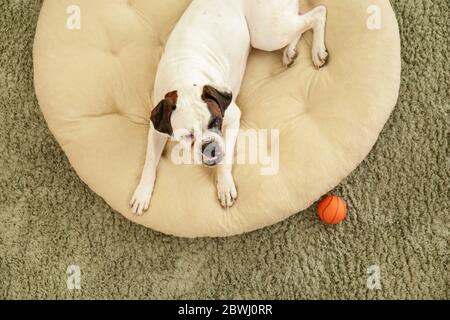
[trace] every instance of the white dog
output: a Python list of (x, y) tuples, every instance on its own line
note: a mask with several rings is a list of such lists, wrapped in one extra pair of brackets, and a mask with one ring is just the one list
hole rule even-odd
[(193, 151), (206, 166), (217, 166), (217, 187), (218, 197), (223, 207), (231, 207), (238, 196), (232, 173), (233, 154), (240, 122), (240, 111), (235, 101), (239, 93), (251, 47), (267, 51), (273, 51), (286, 47), (283, 54), (283, 65), (290, 66), (297, 57), (297, 45), (303, 33), (308, 30), (313, 29), (312, 59), (314, 66), (319, 68), (325, 64), (328, 55), (324, 41), (326, 17), (326, 7), (320, 6), (304, 14), (299, 15), (299, 0), (194, 0), (179, 21), (170, 36), (159, 65), (155, 81), (154, 94), (154, 101), (160, 101), (151, 114), (152, 125), (149, 130), (147, 151), (145, 163), (140, 181), (132, 197), (130, 204), (133, 212), (140, 215), (148, 209), (155, 182), (157, 166), (166, 143), (169, 137)]

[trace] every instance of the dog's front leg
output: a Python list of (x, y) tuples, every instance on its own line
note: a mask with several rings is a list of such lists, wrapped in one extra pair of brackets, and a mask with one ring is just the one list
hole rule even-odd
[(152, 127), (149, 128), (147, 147), (146, 157), (144, 166), (139, 183), (131, 199), (130, 205), (132, 208), (132, 212), (141, 216), (149, 207), (152, 194), (156, 177), (156, 170), (166, 143), (168, 139), (167, 137), (159, 133)]
[(237, 197), (237, 191), (232, 174), (232, 168), (234, 155), (234, 151), (239, 131), (241, 113), (237, 105), (233, 101), (228, 108), (224, 117), (223, 126), (225, 149), (225, 156), (222, 162), (217, 169), (217, 187), (218, 197), (223, 207), (231, 207), (234, 203)]

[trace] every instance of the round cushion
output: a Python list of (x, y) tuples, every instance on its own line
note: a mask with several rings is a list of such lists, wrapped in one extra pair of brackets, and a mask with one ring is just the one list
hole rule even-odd
[[(375, 143), (397, 100), (400, 80), (400, 43), (397, 22), (388, 0), (313, 0), (302, 2), (302, 12), (322, 3), (328, 7), (326, 42), (330, 55), (328, 65), (315, 71), (311, 59), (311, 31), (304, 35), (299, 46), (299, 56), (294, 65), (287, 69), (282, 66), (282, 52), (252, 51), (238, 104), (242, 110), (242, 129), (279, 129), (279, 169), (276, 175), (261, 175), (261, 164), (235, 165), (233, 171), (239, 195), (236, 205), (224, 210), (217, 199), (214, 170), (199, 166), (177, 165), (170, 160), (170, 151), (174, 144), (169, 143), (158, 167), (156, 185), (149, 210), (141, 218), (132, 214), (129, 204), (130, 198), (139, 180), (145, 157), (150, 114), (155, 102), (151, 100), (156, 69), (168, 36), (190, 1), (161, 0), (45, 0), (37, 27), (34, 50), (35, 86), (38, 99), (48, 125), (81, 179), (113, 208), (130, 220), (163, 233), (185, 237), (214, 236), (229, 236), (258, 229), (280, 221), (306, 208), (334, 187), (364, 159)], [(381, 18), (381, 28), (372, 28), (371, 20)], [(80, 14), (79, 27), (74, 20), (74, 14)]]

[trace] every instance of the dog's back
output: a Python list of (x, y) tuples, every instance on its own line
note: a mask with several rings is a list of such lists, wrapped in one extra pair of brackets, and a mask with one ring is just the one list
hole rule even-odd
[(191, 85), (195, 83), (221, 83), (239, 92), (239, 90), (250, 47), (250, 37), (244, 13), (243, 0), (194, 0), (177, 23), (169, 38), (158, 68), (155, 84), (155, 101), (161, 98), (167, 91), (184, 84), (179, 83), (185, 81), (185, 85)]

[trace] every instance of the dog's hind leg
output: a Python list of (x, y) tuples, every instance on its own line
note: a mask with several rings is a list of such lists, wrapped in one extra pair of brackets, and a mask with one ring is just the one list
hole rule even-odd
[[(322, 6), (319, 6), (299, 18), (305, 20), (300, 25), (300, 35), (291, 42), (285, 49), (283, 53), (283, 65), (288, 67), (293, 64), (298, 54), (297, 47), (302, 35), (306, 30), (313, 29), (313, 40), (311, 52), (312, 56), (312, 60), (315, 67), (318, 68), (322, 67), (326, 62), (328, 54), (325, 44), (326, 7)], [(305, 31), (301, 32), (302, 28)]]
[(314, 64), (316, 68), (322, 67), (326, 62), (328, 57), (328, 53), (325, 44), (325, 36), (326, 18), (327, 12), (326, 7), (320, 6), (314, 9), (317, 13), (313, 25), (313, 34), (312, 55), (312, 59)]
[(300, 35), (284, 49), (282, 62), (283, 60), (283, 65), (287, 67), (291, 66), (295, 61), (298, 55), (297, 46), (301, 39), (301, 35)]
[(266, 51), (274, 51), (286, 47), (283, 57), (283, 62), (286, 66), (292, 64), (295, 59), (297, 50), (297, 45), (303, 33), (312, 29), (314, 34), (313, 38), (312, 53), (312, 59), (315, 67), (319, 68), (325, 64), (327, 56), (327, 52), (325, 46), (325, 32), (326, 16), (327, 12), (325, 6), (319, 6), (301, 15), (298, 14), (298, 8), (290, 1), (285, 0), (281, 1), (271, 2), (269, 6), (266, 2), (252, 2), (252, 11), (247, 14), (247, 19), (251, 37), (251, 45), (255, 48)]

